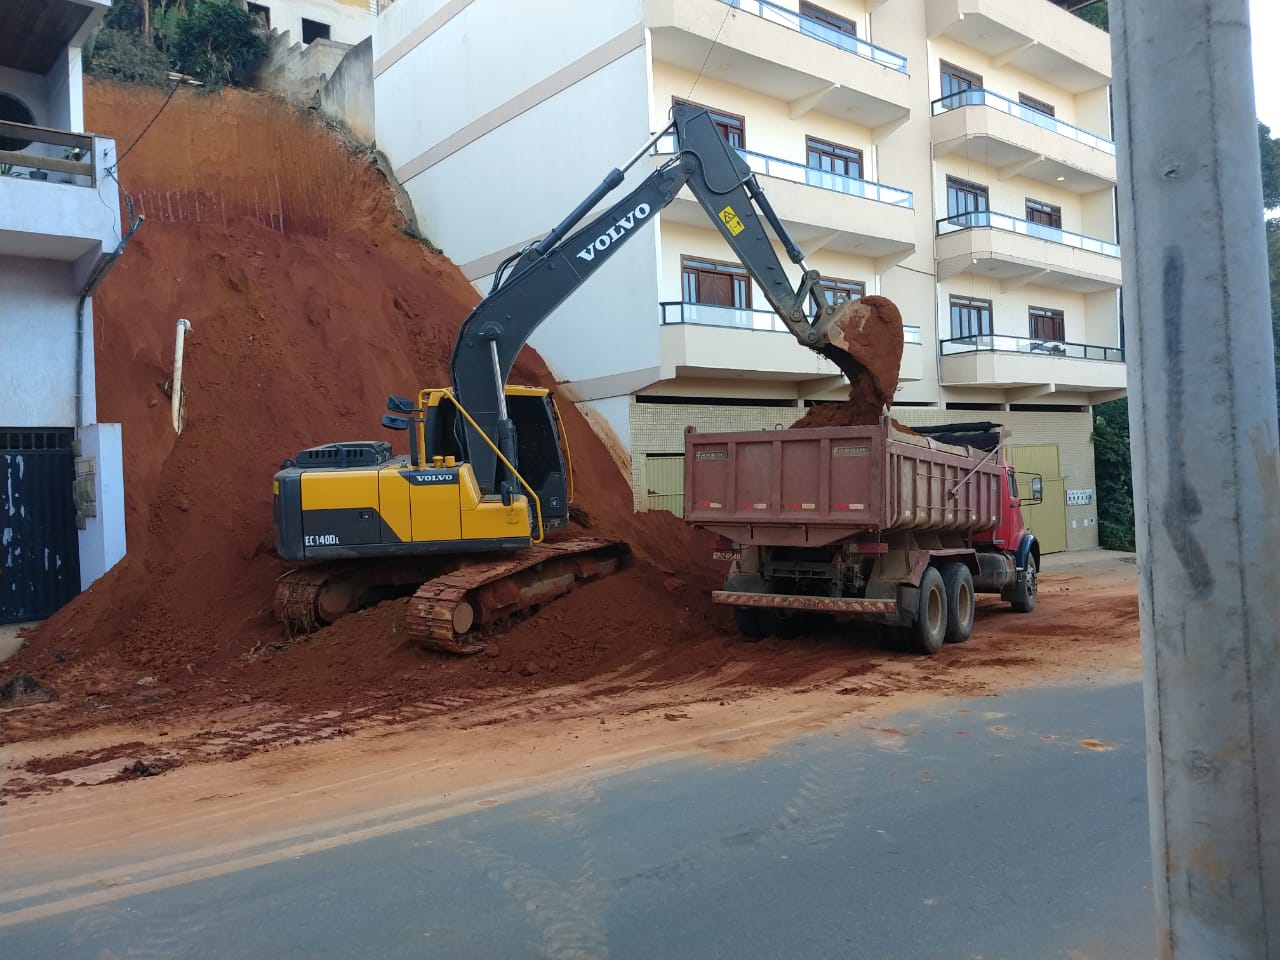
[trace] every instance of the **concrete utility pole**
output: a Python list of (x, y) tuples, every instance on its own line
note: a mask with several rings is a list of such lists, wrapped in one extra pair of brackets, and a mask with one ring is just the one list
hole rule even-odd
[(1110, 3), (1121, 230), (1145, 689), (1152, 848), (1160, 957), (1184, 960), (1280, 960), (1280, 471), (1260, 172), (1246, 0), (1117, 0)]

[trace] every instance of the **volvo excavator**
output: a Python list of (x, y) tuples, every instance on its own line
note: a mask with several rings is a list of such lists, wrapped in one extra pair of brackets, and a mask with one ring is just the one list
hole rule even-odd
[[(412, 594), (405, 623), (411, 639), (422, 646), (454, 653), (475, 653), (494, 626), (551, 600), (580, 582), (612, 574), (630, 558), (625, 543), (547, 532), (568, 527), (572, 479), (554, 400), (546, 389), (507, 384), (516, 356), (538, 326), (687, 186), (797, 341), (836, 363), (857, 391), (870, 391), (888, 407), (896, 387), (902, 344), (901, 318), (858, 309), (858, 301), (832, 302), (772, 208), (745, 159), (723, 138), (706, 109), (676, 103), (669, 125), (605, 178), (550, 234), (512, 255), (496, 269), (491, 289), (461, 324), (450, 358), (451, 386), (422, 389), (415, 398), (390, 397), (383, 427), (409, 432), (409, 452), (396, 456), (387, 441), (335, 442), (309, 448), (283, 463), (273, 480), (276, 551), (285, 560), (310, 562), (283, 575), (277, 583), (275, 610), (288, 628), (307, 632), (384, 598)], [(674, 131), (677, 151), (623, 198), (576, 229), (663, 137)], [(769, 233), (802, 272), (793, 290)], [(867, 329), (869, 315), (884, 329)]]

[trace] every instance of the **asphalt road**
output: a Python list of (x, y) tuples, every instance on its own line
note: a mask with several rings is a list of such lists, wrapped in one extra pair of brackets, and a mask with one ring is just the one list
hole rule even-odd
[(834, 728), (786, 742), (760, 758), (679, 760), (316, 852), (14, 924), (0, 911), (0, 956), (7, 958), (325, 958), (330, 957), (773, 958), (1137, 958), (1154, 956), (1140, 687), (1126, 684), (1032, 689), (970, 700), (951, 700), (865, 725)]

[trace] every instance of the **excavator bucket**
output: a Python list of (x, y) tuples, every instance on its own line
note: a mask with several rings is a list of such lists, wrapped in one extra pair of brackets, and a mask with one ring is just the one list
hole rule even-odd
[(886, 297), (871, 295), (855, 301), (846, 301), (824, 325), (820, 332), (822, 344), (820, 352), (839, 367), (850, 380), (849, 406), (860, 422), (875, 423), (891, 405), (897, 388), (904, 342), (902, 317), (896, 305)]

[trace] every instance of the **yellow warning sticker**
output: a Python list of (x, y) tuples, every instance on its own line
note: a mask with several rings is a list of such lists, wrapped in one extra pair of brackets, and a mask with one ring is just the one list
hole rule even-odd
[(726, 227), (732, 236), (736, 236), (744, 230), (745, 226), (731, 206), (727, 206), (719, 212), (719, 218)]

